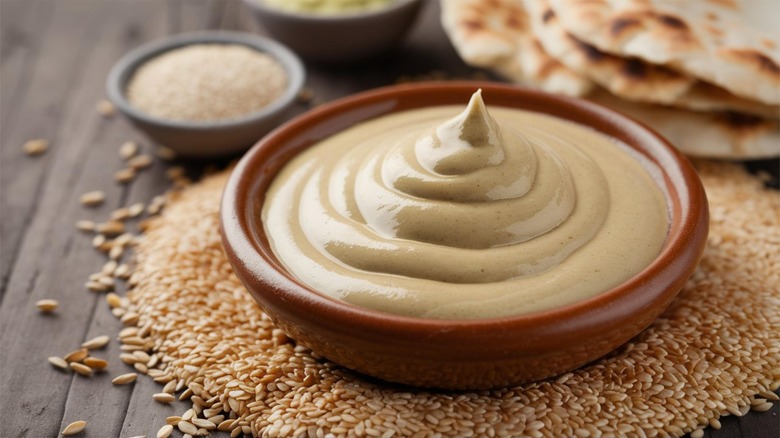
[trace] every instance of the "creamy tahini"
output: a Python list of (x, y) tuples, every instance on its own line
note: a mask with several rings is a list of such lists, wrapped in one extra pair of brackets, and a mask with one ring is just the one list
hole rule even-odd
[(668, 215), (663, 194), (643, 166), (623, 145), (589, 128), (543, 114), (498, 107), (487, 110), (478, 90), (466, 107), (442, 106), (396, 113), (370, 120), (327, 138), (296, 156), (277, 176), (268, 191), (261, 217), (274, 253), (292, 275), (315, 290), (353, 304), (400, 315), (447, 319), (499, 317), (546, 310), (582, 300), (619, 284), (645, 268), (659, 254), (668, 229)]

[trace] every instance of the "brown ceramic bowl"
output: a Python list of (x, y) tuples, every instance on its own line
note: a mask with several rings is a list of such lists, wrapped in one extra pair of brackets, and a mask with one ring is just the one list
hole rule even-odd
[[(608, 353), (642, 331), (666, 309), (693, 272), (703, 252), (708, 232), (708, 207), (702, 185), (691, 165), (675, 148), (645, 126), (611, 110), (588, 102), (499, 84), (459, 82), (438, 84), (427, 83), (388, 87), (345, 98), (302, 115), (269, 134), (242, 158), (226, 186), (221, 205), (222, 235), (226, 252), (239, 278), (272, 319), (295, 340), (336, 363), (384, 380), (417, 386), (456, 389), (482, 389), (539, 380), (577, 368)], [(504, 318), (468, 320), (438, 320), (398, 316), (351, 305), (326, 296), (299, 283), (283, 268), (270, 248), (260, 216), (266, 190), (278, 171), (297, 153), (320, 140), (364, 120), (399, 111), (439, 105), (464, 104), (478, 87), (489, 105), (510, 107), (550, 114), (588, 126), (628, 144), (658, 166), (657, 182), (665, 192), (670, 214), (670, 229), (661, 254), (645, 269), (617, 287), (575, 304), (547, 311)]]

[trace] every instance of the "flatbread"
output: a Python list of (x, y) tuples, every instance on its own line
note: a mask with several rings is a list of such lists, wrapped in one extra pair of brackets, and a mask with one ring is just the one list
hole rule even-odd
[[(565, 66), (547, 53), (533, 34), (530, 25), (508, 25), (517, 21), (528, 24), (528, 17), (518, 0), (447, 0), (442, 2), (442, 22), (457, 50), (467, 63), (501, 72), (514, 82), (553, 92), (577, 96), (592, 90), (594, 83)], [(645, 123), (667, 138), (686, 154), (700, 157), (734, 159), (750, 159), (780, 156), (780, 131), (777, 120), (767, 120), (751, 115), (729, 112), (702, 113), (685, 110), (626, 101), (601, 90), (588, 96), (594, 101), (613, 108)], [(704, 103), (710, 93), (699, 89)], [(550, 71), (554, 74), (528, 74)]]
[(594, 46), (602, 51), (624, 57), (636, 57), (651, 63), (668, 66), (691, 76), (719, 86), (739, 96), (773, 105), (780, 104), (780, 31), (777, 24), (780, 17), (780, 1), (771, 0), (550, 0), (550, 5), (565, 29), (579, 40)]
[(622, 100), (605, 91), (601, 91), (592, 94), (588, 99), (621, 112), (646, 124), (663, 136), (684, 153), (690, 156), (706, 158), (731, 159), (753, 159), (770, 158), (780, 156), (780, 125), (777, 120), (769, 120), (756, 116), (730, 112), (695, 112), (656, 105), (644, 104)]
[(546, 54), (540, 44), (533, 36), (529, 18), (519, 0), (447, 0), (442, 2), (442, 25), (462, 59), (467, 63), (473, 66), (493, 69), (514, 82), (551, 92), (575, 96), (586, 95), (593, 87), (593, 83)]
[(666, 104), (670, 104), (692, 86), (696, 79), (665, 67), (650, 64), (638, 59), (628, 59), (606, 53), (589, 44), (583, 42), (575, 38), (562, 27), (557, 16), (549, 6), (548, 0), (522, 0), (531, 21), (533, 31), (547, 53), (560, 61), (565, 65), (621, 97), (633, 100)]
[(524, 0), (524, 4), (531, 20), (533, 32), (542, 45), (545, 51), (568, 67), (588, 78), (618, 96), (633, 101), (656, 103), (700, 111), (738, 111), (770, 118), (778, 118), (780, 114), (780, 107), (738, 97), (719, 87), (706, 83), (663, 66), (658, 66), (636, 58), (624, 58), (604, 52), (593, 46), (576, 39), (563, 28), (556, 14), (549, 6), (549, 0)]

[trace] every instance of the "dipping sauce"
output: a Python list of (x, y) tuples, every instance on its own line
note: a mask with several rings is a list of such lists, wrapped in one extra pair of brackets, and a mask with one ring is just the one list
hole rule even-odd
[(508, 316), (547, 310), (580, 301), (618, 285), (647, 267), (661, 251), (668, 230), (668, 214), (664, 195), (632, 149), (589, 128), (548, 115), (501, 107), (487, 109), (478, 90), (466, 107), (444, 106), (399, 112), (369, 120), (334, 135), (301, 152), (282, 169), (267, 192), (261, 216), (273, 251), (287, 270), (301, 282), (322, 293), (362, 307), (407, 316), (446, 319), (471, 319)]

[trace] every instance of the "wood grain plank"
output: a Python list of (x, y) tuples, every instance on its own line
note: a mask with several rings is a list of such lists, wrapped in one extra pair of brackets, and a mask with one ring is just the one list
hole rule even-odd
[[(100, 49), (90, 60), (90, 76), (84, 79), (85, 89), (83, 93), (87, 97), (81, 105), (90, 106), (102, 95), (104, 82), (109, 70), (116, 60), (128, 51), (149, 40), (162, 37), (166, 32), (168, 21), (165, 5), (156, 0), (123, 0), (109, 4), (102, 1), (97, 7), (102, 8), (101, 15), (123, 17), (121, 25), (109, 24), (103, 28), (99, 38), (101, 42)], [(113, 376), (134, 370), (119, 361), (119, 342), (113, 341), (102, 355), (110, 361), (109, 372), (94, 376), (90, 379), (75, 379), (69, 390), (61, 427), (76, 419), (88, 421), (90, 434), (100, 437), (119, 436), (131, 401), (136, 395), (138, 384), (126, 387), (113, 387), (110, 382)], [(131, 191), (138, 193), (138, 198), (147, 201), (165, 185), (163, 179), (151, 178), (155, 187), (143, 186), (142, 194), (137, 189), (140, 182), (149, 179), (149, 175), (155, 173), (162, 176), (162, 171), (158, 169), (143, 170), (132, 184), (120, 187), (113, 182), (112, 173), (124, 166), (117, 153), (119, 145), (125, 141), (132, 140), (144, 145), (145, 139), (122, 118), (116, 120), (102, 121), (90, 140), (93, 148), (89, 155), (87, 166), (106, 167), (110, 172), (101, 172), (98, 182), (119, 190), (113, 192), (110, 198), (112, 208), (128, 205)], [(104, 301), (101, 296), (95, 308), (85, 338), (106, 334), (115, 337), (122, 325), (110, 312)], [(91, 265), (91, 271), (98, 271), (106, 258), (102, 257), (100, 262)], [(96, 217), (105, 221), (106, 215)], [(133, 226), (138, 220), (128, 222)]]
[[(36, 61), (26, 76), (29, 83), (24, 91), (24, 99), (14, 106), (11, 122), (3, 127), (2, 149), (0, 149), (0, 207), (3, 213), (0, 229), (0, 239), (3, 243), (3, 250), (0, 254), (0, 301), (5, 295), (10, 273), (14, 267), (23, 237), (31, 223), (39, 202), (40, 191), (49, 175), (58, 149), (64, 148), (58, 133), (66, 115), (64, 109), (82, 72), (88, 67), (81, 62), (92, 47), (89, 35), (90, 26), (84, 26), (83, 22), (93, 20), (94, 11), (82, 7), (83, 3), (77, 1), (70, 5), (36, 2), (46, 6), (35, 10), (44, 13), (51, 9), (53, 24), (46, 30), (41, 48), (37, 53)], [(52, 142), (49, 153), (33, 158), (27, 157), (21, 149), (22, 143), (33, 138), (45, 138)]]
[[(102, 97), (106, 72), (118, 57), (146, 37), (140, 29), (150, 21), (148, 16), (138, 15), (136, 21), (119, 24), (106, 19), (118, 5), (94, 0), (71, 0), (66, 3), (53, 1), (45, 6), (54, 8), (53, 35), (48, 36), (39, 61), (47, 70), (72, 65), (79, 67), (73, 73), (79, 80), (72, 83), (63, 80), (62, 87), (69, 88), (73, 98), (62, 97), (61, 122), (55, 132), (57, 143), (46, 156), (51, 164), (45, 179), (41, 178), (41, 196), (29, 225), (29, 232), (21, 242), (18, 262), (9, 280), (7, 295), (0, 312), (4, 364), (0, 382), (5, 428), (17, 436), (54, 436), (59, 432), (71, 384), (88, 386), (78, 393), (107, 408), (93, 409), (96, 421), (102, 416), (121, 415), (124, 409), (111, 409), (127, 403), (128, 395), (113, 396), (107, 375), (73, 381), (72, 375), (60, 375), (46, 363), (46, 356), (64, 354), (75, 348), (92, 333), (117, 333), (112, 320), (93, 319), (95, 309), (103, 298), (86, 292), (83, 286), (85, 277), (102, 265), (103, 257), (92, 250), (89, 238), (76, 235), (73, 225), (76, 220), (87, 217), (104, 219), (116, 205), (109, 202), (97, 209), (87, 210), (78, 203), (79, 194), (89, 190), (103, 189), (110, 199), (119, 200), (125, 190), (112, 182), (113, 173), (121, 167), (116, 151), (121, 141), (126, 140), (133, 131), (119, 120), (105, 121), (94, 112), (95, 102)], [(59, 316), (43, 318), (37, 314), (33, 303), (44, 296), (60, 299)], [(110, 30), (121, 44), (93, 44), (101, 38), (103, 29)], [(29, 116), (31, 125), (44, 118), (34, 114)], [(41, 165), (35, 161), (20, 161), (20, 166)], [(90, 405), (74, 399), (69, 407)], [(121, 416), (110, 425), (117, 431), (121, 423)], [(135, 2), (125, 1), (129, 10)], [(33, 78), (33, 87), (38, 87), (37, 78)], [(116, 434), (98, 434), (93, 436), (111, 436)], [(40, 97), (57, 98), (42, 93)], [(50, 78), (43, 77), (44, 86)]]
[[(85, 66), (71, 61), (82, 57), (82, 50), (73, 51), (82, 45), (87, 51), (88, 31), (77, 23), (91, 15), (84, 2), (73, 2), (66, 5), (44, 5), (53, 8), (53, 24), (47, 32), (30, 79), (30, 90), (48, 90), (34, 93), (14, 110), (20, 112), (19, 122), (7, 128), (11, 133), (2, 150), (3, 271), (10, 272), (11, 254), (24, 247), (8, 281), (7, 292), (0, 308), (0, 339), (4, 352), (0, 357), (3, 372), (0, 376), (0, 408), (4, 413), (5, 430), (16, 436), (56, 436), (71, 377), (57, 374), (46, 362), (46, 355), (66, 354), (73, 345), (68, 340), (68, 333), (74, 331), (78, 337), (83, 334), (84, 322), (78, 316), (89, 317), (83, 304), (67, 298), (67, 285), (81, 284), (82, 277), (67, 276), (79, 270), (77, 266), (65, 267), (60, 261), (72, 238), (51, 242), (50, 237), (61, 237), (53, 232), (61, 205), (59, 201), (65, 197), (67, 173), (61, 172), (58, 193), (47, 201), (36, 199), (46, 177), (78, 149), (71, 149), (64, 140), (42, 157), (32, 160), (21, 155), (19, 143), (29, 135), (60, 139), (65, 104), (68, 100), (73, 83)], [(61, 299), (60, 314), (40, 318), (32, 304), (44, 296)], [(48, 216), (32, 214), (36, 212), (48, 211)], [(42, 208), (45, 202), (49, 203), (49, 208)], [(40, 417), (50, 420), (41, 422)], [(84, 251), (86, 257), (92, 253)]]
[[(15, 109), (28, 92), (31, 69), (51, 18), (51, 8), (42, 9), (42, 2), (19, 0), (9, 0), (0, 3), (0, 87), (3, 91), (0, 95), (0, 125), (7, 126), (14, 122), (18, 113)], [(0, 140), (5, 140), (6, 130), (0, 134)]]

